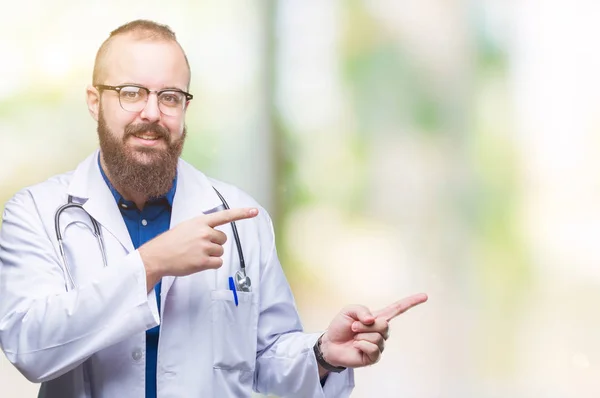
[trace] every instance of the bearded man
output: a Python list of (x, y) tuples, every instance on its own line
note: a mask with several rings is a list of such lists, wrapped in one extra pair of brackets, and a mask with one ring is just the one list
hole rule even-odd
[(91, 84), (87, 89), (87, 107), (98, 124), (99, 148), (74, 170), (20, 191), (6, 204), (0, 236), (0, 345), (8, 358), (30, 381), (42, 383), (39, 396), (53, 398), (250, 397), (253, 391), (285, 397), (348, 397), (354, 385), (353, 369), (378, 362), (389, 334), (389, 320), (427, 299), (425, 294), (410, 296), (376, 312), (358, 304), (341, 309), (324, 332), (304, 334), (289, 285), (277, 257), (272, 222), (264, 209), (240, 189), (208, 177), (179, 158), (186, 138), (185, 115), (193, 97), (189, 92), (190, 68), (186, 55), (168, 26), (139, 19), (114, 30), (98, 50)]

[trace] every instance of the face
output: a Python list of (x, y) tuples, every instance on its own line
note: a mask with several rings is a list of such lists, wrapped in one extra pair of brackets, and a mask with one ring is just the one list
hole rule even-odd
[[(123, 109), (119, 101), (119, 93), (108, 90), (99, 91), (91, 86), (88, 90), (88, 107), (98, 123), (98, 132), (103, 165), (113, 183), (117, 188), (126, 189), (150, 197), (161, 196), (169, 190), (175, 177), (177, 162), (183, 148), (186, 133), (184, 121), (187, 102), (178, 115), (165, 115), (160, 110), (157, 96), (151, 93), (144, 108), (138, 112), (131, 112)], [(114, 38), (105, 61), (105, 80), (99, 83), (114, 86), (133, 84), (146, 87), (152, 91), (168, 88), (186, 91), (189, 81), (189, 71), (182, 51), (176, 43), (160, 41), (137, 40), (132, 37), (125, 36)]]

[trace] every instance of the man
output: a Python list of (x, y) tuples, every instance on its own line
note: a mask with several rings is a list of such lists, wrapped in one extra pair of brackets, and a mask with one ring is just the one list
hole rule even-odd
[(185, 114), (193, 95), (189, 94), (190, 70), (186, 56), (169, 27), (140, 19), (120, 27), (101, 45), (96, 58), (92, 84), (87, 90), (87, 105), (98, 126), (100, 150), (81, 163), (76, 170), (18, 192), (6, 205), (0, 235), (0, 343), (7, 357), (31, 382), (42, 382), (40, 397), (247, 397), (254, 391), (282, 396), (309, 397), (347, 397), (353, 388), (353, 368), (377, 363), (388, 335), (388, 321), (428, 298), (423, 294), (412, 296), (374, 313), (359, 305), (342, 309), (323, 334), (303, 334), (290, 289), (277, 258), (271, 222), (265, 210), (239, 189), (207, 177), (179, 158), (186, 137)]

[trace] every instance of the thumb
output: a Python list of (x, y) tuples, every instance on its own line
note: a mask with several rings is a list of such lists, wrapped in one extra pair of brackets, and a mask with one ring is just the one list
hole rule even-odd
[(353, 306), (347, 308), (345, 312), (347, 316), (349, 316), (356, 320), (357, 320), (366, 325), (370, 325), (375, 322), (375, 318), (369, 309), (363, 306)]

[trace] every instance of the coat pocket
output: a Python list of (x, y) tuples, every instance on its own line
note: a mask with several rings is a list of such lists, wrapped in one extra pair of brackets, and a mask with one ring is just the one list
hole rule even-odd
[(254, 292), (237, 292), (238, 300), (238, 306), (235, 305), (232, 290), (213, 290), (211, 294), (211, 306), (213, 367), (219, 369), (253, 372), (255, 368), (257, 339), (258, 312), (257, 297)]

